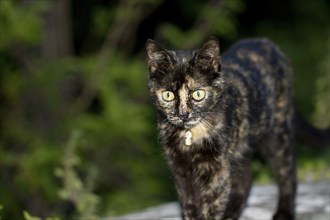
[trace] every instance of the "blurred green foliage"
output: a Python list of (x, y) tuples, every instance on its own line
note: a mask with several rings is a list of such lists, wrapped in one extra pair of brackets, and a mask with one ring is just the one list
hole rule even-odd
[(1, 9), (1, 17), (0, 22), (1, 28), (3, 32), (2, 33), (0, 44), (0, 49), (4, 50), (8, 46), (13, 42), (19, 42), (25, 44), (29, 44), (38, 43), (41, 39), (42, 35), (41, 23), (42, 21), (39, 16), (35, 15), (47, 9), (47, 1), (41, 1), (34, 5), (34, 7), (27, 7), (25, 8), (21, 7), (17, 7), (10, 1), (2, 1), (0, 11)]
[[(5, 219), (15, 219), (54, 216), (63, 218), (78, 217), (112, 216), (170, 200), (176, 199), (174, 186), (161, 149), (158, 144), (155, 112), (149, 99), (146, 86), (147, 74), (144, 58), (144, 45), (147, 38), (155, 38), (171, 48), (184, 48), (195, 47), (211, 35), (219, 37), (223, 50), (242, 37), (266, 36), (276, 42), (292, 60), (296, 81), (295, 85), (298, 108), (317, 125), (324, 126), (329, 125), (329, 51), (329, 3), (324, 0), (310, 2), (294, 0), (265, 2), (258, 0), (231, 0), (215, 1), (193, 0), (188, 4), (184, 1), (145, 0), (141, 1), (127, 0), (110, 1), (104, 0), (90, 1), (73, 0), (69, 1), (1, 0), (0, 5), (0, 52), (1, 90), (0, 94), (1, 112), (0, 170), (1, 174), (0, 190), (1, 216)], [(307, 170), (325, 170), (329, 157), (303, 151), (298, 164)], [(262, 181), (266, 180), (268, 171), (257, 172), (257, 177)], [(258, 171), (263, 170), (263, 165), (256, 161), (253, 168)], [(311, 157), (321, 162), (312, 163)]]
[[(243, 11), (244, 7), (243, 1), (237, 0), (211, 1), (205, 2), (195, 0), (195, 4), (192, 4), (192, 7), (189, 7), (191, 13), (197, 15), (193, 24), (188, 28), (184, 30), (174, 23), (165, 23), (160, 25), (157, 31), (160, 36), (172, 46), (175, 48), (191, 48), (196, 46), (202, 42), (207, 38), (210, 37), (210, 32), (214, 35), (222, 36), (223, 38), (234, 39), (237, 35), (237, 21), (235, 17), (238, 13)], [(182, 7), (187, 7), (187, 5), (183, 5)]]

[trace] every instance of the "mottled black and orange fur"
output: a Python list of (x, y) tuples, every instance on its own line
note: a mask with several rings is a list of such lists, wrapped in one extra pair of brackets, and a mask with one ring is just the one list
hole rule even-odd
[[(167, 50), (163, 48), (154, 41), (148, 39), (147, 46), (147, 60), (150, 73), (148, 85), (158, 111), (160, 137), (167, 159), (175, 180), (176, 186), (183, 212), (184, 219), (197, 220), (238, 219), (246, 203), (251, 183), (250, 160), (254, 152), (259, 150), (271, 167), (278, 180), (279, 191), (278, 206), (273, 218), (287, 220), (295, 218), (295, 205), (296, 183), (294, 148), (294, 113), (292, 72), (290, 63), (281, 51), (273, 43), (266, 39), (253, 39), (240, 41), (220, 57), (220, 50), (218, 41), (212, 37), (198, 50), (177, 51)], [(191, 94), (200, 88), (207, 93), (202, 101), (196, 101), (191, 98)], [(164, 101), (161, 95), (163, 91), (172, 91), (175, 97), (172, 101)], [(185, 134), (188, 130), (192, 132), (192, 145), (185, 144)]]

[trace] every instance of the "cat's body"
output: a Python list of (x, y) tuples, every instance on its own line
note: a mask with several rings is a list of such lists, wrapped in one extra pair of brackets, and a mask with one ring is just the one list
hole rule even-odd
[(292, 72), (289, 62), (275, 45), (266, 39), (257, 39), (241, 41), (235, 45), (227, 52), (223, 54), (220, 65), (219, 45), (216, 39), (212, 38), (204, 44), (200, 50), (180, 51), (170, 51), (164, 49), (152, 40), (147, 41), (148, 64), (150, 72), (149, 79), (149, 88), (158, 109), (160, 136), (170, 167), (175, 179), (176, 186), (183, 212), (184, 219), (198, 220), (233, 219), (238, 219), (245, 205), (251, 183), (250, 162), (252, 154), (258, 149), (269, 163), (278, 178), (279, 188), (278, 207), (273, 219), (294, 219), (294, 203), (296, 188), (295, 166), (293, 149), (294, 143), (294, 128), (293, 124), (294, 116)]

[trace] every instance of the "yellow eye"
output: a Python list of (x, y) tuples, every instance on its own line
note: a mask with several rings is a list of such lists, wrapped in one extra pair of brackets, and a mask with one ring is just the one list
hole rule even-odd
[(162, 94), (162, 98), (166, 101), (173, 101), (175, 97), (173, 92), (169, 91), (163, 91)]
[(196, 101), (200, 101), (205, 98), (205, 90), (200, 89), (195, 91), (192, 93), (192, 98)]

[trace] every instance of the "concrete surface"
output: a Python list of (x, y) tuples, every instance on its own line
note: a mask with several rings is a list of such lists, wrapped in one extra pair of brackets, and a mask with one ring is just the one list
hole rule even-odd
[[(296, 212), (297, 220), (330, 220), (330, 181), (323, 181), (316, 183), (300, 183), (298, 186), (298, 193), (296, 201)], [(262, 186), (257, 185), (252, 188), (248, 201), (248, 205), (240, 219), (241, 220), (266, 220), (270, 219), (276, 207), (277, 197), (277, 189), (276, 185)], [(130, 214), (115, 218), (104, 218), (104, 220), (108, 219), (115, 220), (181, 220), (180, 213), (180, 208), (178, 202), (171, 202), (158, 206), (149, 208), (140, 212)]]

